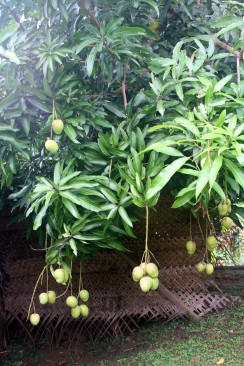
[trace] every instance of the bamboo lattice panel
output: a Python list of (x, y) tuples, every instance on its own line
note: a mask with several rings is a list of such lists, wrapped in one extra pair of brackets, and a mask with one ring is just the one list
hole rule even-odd
[[(192, 234), (198, 245), (196, 253), (192, 256), (187, 255), (185, 249), (185, 243), (189, 238), (189, 214), (183, 211), (170, 209), (170, 204), (168, 200), (159, 205), (157, 212), (151, 212), (150, 231), (150, 248), (153, 252), (160, 266), (160, 280), (161, 286), (159, 291), (143, 294), (131, 278), (132, 263), (139, 264), (144, 245), (144, 226), (142, 221), (136, 226), (137, 239), (130, 240), (126, 239), (124, 243), (131, 252), (126, 256), (114, 251), (102, 251), (83, 265), (83, 279), (84, 287), (90, 291), (90, 316), (86, 319), (73, 320), (70, 315), (70, 310), (65, 304), (65, 299), (59, 299), (55, 305), (40, 306), (36, 295), (36, 308), (41, 316), (41, 325), (34, 329), (26, 320), (27, 311), (35, 282), (44, 265), (42, 253), (30, 250), (30, 246), (36, 246), (34, 238), (26, 242), (21, 225), (16, 226), (16, 230), (7, 231), (4, 223), (0, 231), (0, 241), (7, 251), (7, 260), (6, 269), (10, 277), (7, 291), (5, 295), (6, 314), (8, 329), (12, 332), (11, 324), (19, 322), (25, 331), (25, 336), (36, 342), (46, 339), (50, 342), (59, 343), (65, 339), (73, 342), (84, 337), (94, 339), (132, 332), (144, 322), (160, 319), (168, 320), (184, 316), (189, 312), (198, 317), (225, 306), (230, 302), (230, 298), (217, 291), (213, 280), (203, 274), (199, 274), (194, 268), (194, 264), (201, 260), (204, 252), (203, 241), (199, 225), (195, 220), (191, 224)], [(79, 267), (74, 266), (73, 273), (73, 292), (76, 293), (78, 288)], [(63, 286), (56, 284), (54, 280), (50, 278), (49, 289), (54, 289), (59, 295), (63, 290)], [(46, 291), (46, 287), (39, 287), (37, 294)]]

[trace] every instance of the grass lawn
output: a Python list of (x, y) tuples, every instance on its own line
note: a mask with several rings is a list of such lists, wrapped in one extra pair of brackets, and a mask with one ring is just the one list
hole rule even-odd
[(42, 347), (36, 350), (32, 348), (27, 348), (20, 345), (12, 345), (9, 349), (9, 353), (0, 362), (1, 366), (107, 366), (191, 366), (209, 366), (213, 365), (240, 366), (244, 365), (244, 303), (225, 309), (223, 312), (209, 315), (198, 322), (190, 319), (174, 321), (169, 323), (157, 322), (146, 325), (134, 334), (119, 340), (111, 339), (97, 343), (82, 344), (69, 351), (64, 347), (52, 350)]

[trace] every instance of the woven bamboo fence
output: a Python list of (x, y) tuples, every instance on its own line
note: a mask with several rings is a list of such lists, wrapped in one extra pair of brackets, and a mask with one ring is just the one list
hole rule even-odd
[[(83, 264), (83, 283), (90, 293), (89, 305), (90, 309), (90, 314), (88, 318), (75, 320), (70, 317), (70, 310), (65, 304), (65, 298), (59, 299), (55, 305), (40, 306), (36, 297), (36, 310), (41, 316), (41, 324), (37, 327), (32, 327), (26, 319), (28, 307), (35, 282), (44, 265), (43, 253), (30, 249), (37, 246), (34, 239), (25, 240), (21, 224), (13, 231), (12, 227), (7, 228), (3, 220), (0, 229), (0, 243), (7, 250), (6, 261), (6, 270), (10, 278), (5, 296), (6, 320), (8, 338), (17, 335), (21, 332), (22, 336), (34, 343), (46, 340), (50, 343), (58, 344), (63, 341), (74, 342), (83, 339), (98, 339), (107, 336), (120, 336), (126, 333), (132, 333), (145, 322), (161, 319), (166, 321), (190, 315), (197, 319), (213, 311), (224, 307), (233, 300), (230, 296), (226, 296), (220, 291), (213, 278), (199, 273), (195, 269), (195, 264), (202, 259), (204, 251), (202, 232), (197, 221), (192, 221), (191, 228), (193, 238), (197, 243), (197, 252), (192, 256), (187, 256), (184, 243), (189, 239), (189, 213), (182, 210), (169, 209), (171, 201), (167, 199), (159, 204), (157, 211), (150, 212), (150, 248), (158, 262), (160, 267), (160, 285), (158, 291), (146, 294), (141, 293), (138, 285), (131, 280), (131, 273), (133, 266), (139, 264), (144, 245), (144, 224), (143, 220), (136, 225), (137, 239), (130, 240), (126, 239), (124, 243), (131, 252), (125, 254), (107, 250), (101, 251), (93, 258)], [(72, 276), (73, 292), (78, 291), (79, 267), (74, 266)], [(50, 278), (49, 289), (55, 290), (58, 294), (63, 291), (63, 287)], [(37, 294), (45, 290), (45, 287), (39, 286)]]

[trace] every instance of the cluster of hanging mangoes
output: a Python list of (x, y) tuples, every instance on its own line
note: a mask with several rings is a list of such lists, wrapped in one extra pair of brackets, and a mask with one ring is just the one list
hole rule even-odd
[(52, 131), (57, 134), (59, 135), (62, 133), (64, 126), (64, 124), (62, 120), (60, 119), (53, 119), (52, 124), (51, 138), (47, 140), (46, 139), (45, 146), (46, 150), (53, 154), (55, 154), (58, 150), (59, 148), (57, 143), (52, 137)]
[(142, 291), (146, 293), (150, 291), (151, 290), (157, 290), (159, 285), (159, 281), (158, 277), (159, 273), (158, 268), (156, 264), (151, 262), (149, 263), (143, 262), (138, 266), (134, 267), (133, 271), (132, 272), (132, 277), (134, 282), (139, 282), (140, 287)]
[[(233, 224), (233, 222), (231, 218), (227, 216), (231, 211), (231, 203), (230, 199), (227, 198), (224, 202), (224, 200), (219, 203), (218, 208), (218, 212), (220, 217), (222, 217), (221, 222), (222, 227), (222, 231), (228, 231), (232, 228)], [(204, 258), (202, 262), (197, 263), (196, 267), (197, 271), (201, 272), (205, 271), (207, 275), (211, 275), (214, 271), (214, 266), (210, 263), (205, 263)], [(218, 246), (218, 242), (215, 236), (213, 235), (209, 235), (206, 239), (206, 243), (205, 243), (207, 251), (211, 252), (212, 251)], [(186, 249), (189, 255), (193, 255), (195, 253), (196, 249), (196, 245), (195, 241), (191, 240), (190, 240), (186, 242)]]
[[(48, 290), (47, 292), (43, 292), (39, 294), (39, 300), (40, 304), (44, 305), (49, 304), (55, 304), (57, 298), (62, 297), (66, 292), (68, 290), (71, 279), (69, 272), (63, 268), (59, 268), (51, 272), (57, 283), (60, 284), (66, 285), (66, 289), (63, 294), (57, 297), (56, 292), (52, 290)], [(89, 315), (89, 307), (85, 304), (78, 304), (79, 300), (86, 303), (89, 299), (89, 292), (85, 289), (79, 289), (78, 296), (71, 295), (66, 298), (66, 305), (71, 308), (71, 315), (75, 320), (81, 316), (85, 318)], [(31, 307), (34, 303), (33, 300), (35, 289), (33, 295), (28, 314), (31, 324), (34, 326), (38, 325), (40, 321), (40, 315), (35, 312), (29, 316), (30, 311)], [(35, 288), (36, 288), (40, 279), (43, 275), (44, 271), (47, 268), (45, 266), (38, 280)]]

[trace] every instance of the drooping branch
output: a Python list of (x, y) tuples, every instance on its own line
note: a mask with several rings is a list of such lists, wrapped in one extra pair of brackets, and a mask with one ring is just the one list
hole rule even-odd
[(237, 83), (240, 84), (240, 60), (243, 56), (244, 58), (244, 52), (241, 52), (234, 49), (233, 47), (226, 43), (216, 38), (215, 41), (215, 45), (216, 45), (226, 50), (234, 55), (235, 55), (236, 59), (237, 75)]
[(127, 66), (128, 62), (127, 60), (124, 66), (124, 77), (122, 83), (122, 90), (124, 105), (125, 110), (126, 108), (128, 103), (127, 102), (126, 88), (126, 84), (127, 70)]
[(240, 84), (240, 79), (241, 81), (240, 76), (240, 55), (238, 58), (236, 55), (236, 60), (237, 74), (237, 83)]
[(1, 2), (0, 4), (7, 9), (9, 13), (19, 25), (22, 30), (24, 30), (24, 28), (20, 21), (19, 17), (17, 15), (13, 9), (6, 3), (2, 1)]
[(215, 45), (219, 46), (219, 47), (223, 48), (229, 52), (233, 54), (237, 57), (241, 58), (242, 53), (239, 51), (234, 50), (234, 48), (228, 44), (216, 38), (215, 41)]
[(100, 29), (100, 23), (97, 18), (93, 12), (90, 8), (86, 0), (81, 0), (81, 4), (82, 3), (84, 7), (87, 11), (91, 19), (98, 29), (99, 31)]

